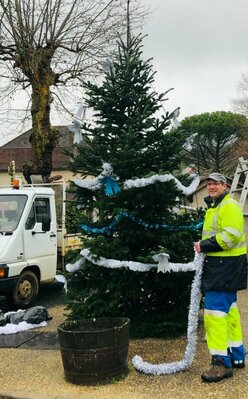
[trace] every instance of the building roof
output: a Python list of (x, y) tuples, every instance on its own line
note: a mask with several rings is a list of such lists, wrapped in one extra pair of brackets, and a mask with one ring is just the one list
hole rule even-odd
[[(15, 160), (15, 164), (17, 172), (22, 170), (22, 165), (27, 162), (32, 160), (32, 151), (31, 144), (29, 138), (31, 133), (31, 129), (13, 139), (4, 145), (0, 147), (0, 171), (5, 171), (7, 172), (10, 161)], [(68, 130), (67, 126), (55, 126), (60, 133), (58, 143), (53, 152), (53, 170), (67, 170), (70, 158), (62, 152), (65, 149), (72, 149), (73, 145), (73, 134)]]

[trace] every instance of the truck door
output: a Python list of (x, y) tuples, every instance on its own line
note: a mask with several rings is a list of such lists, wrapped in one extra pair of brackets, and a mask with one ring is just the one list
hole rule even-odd
[[(48, 197), (43, 197), (39, 196), (34, 199), (33, 203), (25, 224), (24, 237), (24, 256), (28, 263), (29, 264), (36, 264), (40, 267), (41, 275), (41, 281), (52, 278), (56, 275), (57, 253), (56, 221), (56, 219), (51, 209), (50, 198)], [(42, 224), (44, 220), (49, 221), (48, 225), (49, 231), (42, 231)]]

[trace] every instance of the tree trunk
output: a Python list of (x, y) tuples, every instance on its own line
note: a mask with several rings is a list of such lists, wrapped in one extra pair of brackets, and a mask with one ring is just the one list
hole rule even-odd
[(33, 151), (33, 168), (32, 173), (38, 174), (42, 175), (43, 181), (47, 181), (52, 171), (52, 152), (56, 145), (58, 137), (58, 131), (50, 126), (50, 104), (51, 100), (50, 87), (50, 83), (38, 82), (33, 83), (31, 112), (32, 116), (32, 132), (30, 139)]

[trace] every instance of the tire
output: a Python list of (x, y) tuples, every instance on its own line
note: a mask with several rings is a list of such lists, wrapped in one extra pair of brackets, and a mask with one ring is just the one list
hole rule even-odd
[(36, 299), (39, 291), (39, 282), (37, 277), (35, 273), (28, 270), (21, 273), (16, 285), (11, 292), (7, 295), (7, 299), (10, 304), (16, 308), (23, 309), (30, 308), (28, 307), (32, 306)]

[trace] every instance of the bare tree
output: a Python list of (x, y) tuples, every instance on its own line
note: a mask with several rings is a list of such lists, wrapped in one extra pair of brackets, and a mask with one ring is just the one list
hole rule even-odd
[(243, 74), (240, 81), (238, 88), (239, 90), (240, 96), (232, 101), (233, 103), (233, 107), (235, 112), (245, 115), (247, 118), (248, 116), (248, 76), (247, 74)]
[[(1, 92), (3, 97), (20, 89), (30, 92), (30, 107), (32, 122), (32, 133), (30, 139), (33, 151), (33, 162), (31, 168), (28, 168), (28, 173), (37, 173), (42, 175), (44, 181), (48, 179), (52, 169), (52, 152), (57, 143), (58, 133), (50, 124), (50, 112), (56, 101), (62, 102), (62, 97), (54, 93), (58, 88), (75, 86), (82, 77), (96, 74), (100, 61), (109, 56), (111, 48), (116, 44), (117, 34), (124, 34), (126, 23), (126, 8), (127, 0), (0, 0), (0, 74), (2, 82)], [(145, 14), (134, 0), (132, 6), (131, 14), (138, 18)]]

